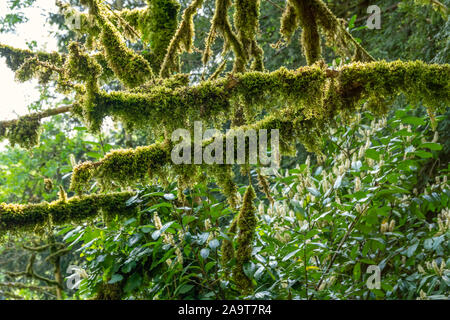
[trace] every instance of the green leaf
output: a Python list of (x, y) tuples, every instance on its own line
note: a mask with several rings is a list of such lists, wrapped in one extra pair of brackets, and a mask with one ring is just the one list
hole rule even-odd
[(110, 284), (114, 284), (115, 283), (123, 280), (123, 276), (119, 274), (114, 274), (111, 278), (111, 280), (107, 282)]
[(193, 221), (197, 219), (197, 217), (195, 216), (190, 215), (186, 215), (184, 216), (183, 216), (182, 220), (182, 224), (185, 225), (186, 225)]
[(365, 156), (368, 158), (370, 158), (374, 160), (379, 161), (380, 157), (380, 153), (377, 151), (373, 149), (367, 149), (365, 153)]
[(416, 243), (409, 247), (408, 248), (406, 251), (406, 254), (408, 258), (412, 256), (416, 250), (419, 244), (419, 242), (416, 242)]
[(424, 143), (420, 145), (419, 148), (428, 148), (428, 149), (437, 151), (442, 150), (442, 145), (438, 143)]
[(411, 117), (406, 117), (401, 120), (403, 124), (420, 125), (425, 125), (426, 123), (424, 119), (418, 117), (410, 116)]
[(210, 250), (207, 248), (203, 248), (200, 252), (201, 257), (204, 259), (205, 259), (209, 256)]
[(282, 260), (283, 262), (286, 261), (292, 257), (302, 249), (297, 249), (293, 251), (285, 256)]
[(185, 284), (180, 287), (179, 288), (178, 293), (183, 294), (184, 294), (190, 291), (194, 286), (189, 284)]
[(432, 158), (433, 156), (433, 154), (429, 152), (421, 150), (418, 150), (414, 152), (414, 154), (422, 158)]
[(161, 235), (161, 231), (159, 230), (155, 230), (152, 234), (152, 236), (151, 236), (153, 240), (157, 240), (160, 236)]
[(130, 292), (134, 290), (140, 286), (142, 281), (142, 277), (137, 273), (133, 273), (127, 281), (127, 282), (124, 288), (125, 292)]
[(361, 275), (361, 266), (359, 261), (358, 263), (356, 263), (353, 269), (353, 278), (356, 282), (357, 281), (360, 279)]
[(213, 250), (215, 250), (219, 245), (220, 244), (218, 240), (216, 239), (212, 239), (209, 243), (209, 247)]

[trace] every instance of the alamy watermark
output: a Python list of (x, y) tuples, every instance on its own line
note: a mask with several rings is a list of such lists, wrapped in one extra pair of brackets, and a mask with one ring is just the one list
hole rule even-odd
[(381, 29), (381, 8), (376, 5), (370, 5), (367, 9), (367, 14), (371, 14), (367, 20), (366, 24), (367, 28), (372, 30), (375, 29)]
[(366, 285), (368, 289), (380, 289), (381, 287), (381, 270), (379, 266), (375, 265), (370, 265), (367, 269), (366, 273), (371, 273), (366, 282)]
[[(186, 129), (177, 129), (171, 134), (171, 141), (177, 143), (172, 150), (171, 154), (171, 158), (174, 164), (246, 164), (259, 164), (273, 168), (279, 168), (280, 154), (279, 144), (280, 138), (278, 129), (271, 129), (270, 132), (266, 129), (261, 129), (257, 131), (253, 129), (243, 130), (228, 129), (224, 136), (218, 129), (208, 129), (203, 132), (203, 124), (199, 121), (194, 121), (193, 139), (190, 131)], [(270, 156), (268, 150), (268, 137), (270, 133)]]
[(85, 270), (77, 266), (73, 265), (69, 265), (66, 271), (67, 274), (71, 274), (66, 278), (66, 284), (67, 288), (71, 290), (75, 290), (79, 289), (82, 279), (83, 278), (87, 278), (88, 276)]

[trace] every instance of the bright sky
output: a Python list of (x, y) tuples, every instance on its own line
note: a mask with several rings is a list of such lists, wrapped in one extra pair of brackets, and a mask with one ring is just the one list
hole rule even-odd
[[(26, 43), (33, 40), (37, 41), (38, 48), (47, 51), (53, 51), (57, 49), (57, 40), (48, 34), (52, 27), (45, 22), (49, 12), (57, 13), (58, 9), (55, 5), (55, 0), (37, 0), (33, 7), (21, 10), (28, 19), (28, 22), (17, 25), (15, 33), (0, 34), (0, 43), (7, 44), (15, 47), (27, 49)], [(39, 98), (39, 92), (36, 87), (37, 81), (31, 81), (24, 83), (19, 83), (14, 80), (14, 74), (6, 65), (4, 58), (0, 58), (0, 120), (7, 120), (16, 118), (19, 115), (23, 115), (27, 114), (27, 105), (28, 105)], [(2, 17), (9, 12), (7, 0), (0, 0), (0, 16)]]

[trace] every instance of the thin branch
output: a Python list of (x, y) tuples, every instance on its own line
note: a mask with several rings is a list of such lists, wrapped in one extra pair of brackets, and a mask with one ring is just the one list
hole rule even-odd
[[(32, 113), (26, 116), (28, 118), (36, 119), (41, 120), (41, 119), (64, 113), (69, 112), (73, 109), (73, 105), (67, 105), (65, 106), (64, 106), (52, 109), (48, 109), (41, 112)], [(19, 119), (13, 119), (15, 120), (10, 120), (0, 121), (0, 127), (6, 128), (11, 126), (15, 124), (18, 120)]]

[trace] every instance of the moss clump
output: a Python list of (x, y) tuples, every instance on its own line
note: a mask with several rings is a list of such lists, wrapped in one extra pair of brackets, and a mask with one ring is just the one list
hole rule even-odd
[(104, 20), (102, 24), (102, 32), (100, 36), (107, 60), (109, 66), (120, 80), (128, 87), (132, 88), (143, 84), (153, 76), (153, 72), (147, 60), (127, 47), (116, 28), (108, 21)]
[(165, 165), (170, 161), (170, 144), (163, 142), (143, 147), (139, 147), (135, 149), (125, 149), (115, 150), (109, 153), (97, 163), (87, 162), (81, 164), (74, 168), (70, 189), (78, 193), (81, 193), (88, 188), (91, 179), (96, 177), (103, 189), (108, 189), (115, 185), (122, 186), (127, 186), (137, 182), (145, 183), (147, 179), (151, 178)]
[(232, 165), (215, 165), (208, 170), (215, 179), (216, 183), (220, 188), (223, 194), (227, 197), (228, 201), (232, 208), (237, 208), (237, 188), (236, 184), (233, 180), (234, 175), (232, 169)]
[(55, 225), (61, 225), (73, 222), (79, 222), (97, 217), (101, 213), (106, 216), (125, 215), (132, 215), (136, 213), (136, 205), (127, 206), (125, 202), (135, 194), (131, 192), (120, 192), (122, 193), (98, 194), (80, 197), (74, 197), (63, 200), (59, 200), (49, 203), (45, 202), (37, 204), (29, 204), (25, 205), (0, 203), (0, 231), (8, 231), (15, 232), (32, 231), (36, 228), (45, 226), (50, 221)]
[(379, 61), (365, 64), (360, 63), (356, 63), (345, 66), (341, 70), (338, 79), (338, 84), (337, 91), (342, 100), (341, 107), (348, 109), (351, 113), (361, 100), (369, 99), (373, 111), (378, 114), (382, 114), (386, 113), (385, 104), (383, 101), (390, 101), (401, 93), (405, 94), (409, 101), (416, 103), (421, 101), (426, 105), (432, 107), (436, 107), (450, 104), (450, 65), (428, 65), (421, 61), (413, 61), (407, 62), (397, 61), (391, 62)]
[(298, 27), (299, 25), (299, 18), (293, 5), (289, 3), (287, 3), (282, 15), (281, 20), (280, 32), (288, 43), (291, 39), (294, 33)]
[[(68, 78), (78, 81), (88, 82), (89, 84), (88, 88), (93, 89), (94, 93), (98, 91), (97, 79), (102, 72), (102, 67), (94, 58), (90, 56), (82, 50), (78, 43), (74, 42), (71, 42), (68, 47), (69, 54), (67, 59), (65, 63), (65, 67), (66, 73)], [(97, 88), (89, 88), (94, 85)]]
[(280, 105), (287, 104), (296, 109), (303, 109), (308, 117), (321, 114), (322, 100), (326, 77), (324, 69), (318, 65), (310, 67), (306, 67), (293, 71), (282, 69), (270, 73), (254, 72), (239, 74), (234, 77), (224, 78), (212, 81), (204, 81), (194, 86), (183, 86), (188, 77), (181, 76), (161, 81), (153, 81), (146, 85), (127, 92), (99, 92), (89, 106), (85, 108), (85, 120), (89, 127), (94, 130), (99, 128), (104, 117), (111, 116), (123, 122), (129, 127), (145, 127), (160, 128), (164, 126), (168, 131), (184, 126), (195, 120), (203, 120), (209, 123), (214, 122), (219, 125), (229, 118), (232, 109), (231, 100), (244, 98), (244, 105), (245, 113), (249, 115), (256, 115), (261, 113), (264, 106), (272, 106), (274, 111)]
[(122, 300), (123, 290), (123, 284), (119, 283), (110, 284), (108, 283), (101, 283), (98, 289), (97, 288), (97, 293), (94, 297), (93, 300)]
[(80, 196), (86, 188), (87, 189), (89, 183), (94, 176), (95, 172), (96, 164), (91, 162), (92, 161), (88, 161), (80, 164), (73, 168), (73, 173), (71, 179), (70, 189), (77, 193)]
[(44, 188), (46, 192), (51, 192), (53, 188), (53, 181), (51, 179), (47, 178), (45, 178), (44, 181)]
[(40, 120), (35, 117), (29, 116), (23, 116), (18, 119), (13, 121), (9, 126), (4, 129), (0, 129), (0, 134), (3, 130), (3, 136), (7, 138), (13, 147), (17, 144), (23, 148), (30, 149), (35, 146), (39, 144), (41, 129), (41, 125)]
[(178, 70), (178, 55), (184, 51), (191, 52), (194, 35), (194, 27), (193, 18), (197, 11), (203, 4), (204, 0), (193, 0), (189, 5), (183, 12), (182, 19), (174, 35), (170, 41), (168, 48), (161, 67), (160, 74), (161, 77), (165, 77), (169, 76), (171, 72)]
[(233, 277), (237, 286), (242, 292), (244, 294), (251, 292), (253, 285), (251, 280), (244, 272), (244, 265), (251, 260), (253, 239), (257, 223), (253, 201), (255, 198), (255, 193), (252, 185), (249, 185), (244, 195), (242, 207), (239, 213), (237, 221), (238, 230), (236, 257), (236, 264), (233, 270)]
[(237, 0), (235, 3), (235, 8), (234, 21), (238, 36), (239, 39), (248, 57), (253, 57), (254, 61), (251, 69), (261, 71), (264, 69), (263, 62), (263, 50), (258, 44), (256, 40), (257, 33), (259, 29), (259, 24), (258, 17), (259, 19), (260, 1), (258, 0)]
[(97, 0), (85, 0), (84, 4), (89, 7), (91, 16), (95, 18), (97, 25), (101, 28), (100, 39), (108, 65), (112, 69), (119, 80), (126, 86), (132, 88), (143, 84), (153, 76), (153, 72), (148, 61), (143, 58), (143, 57), (127, 47), (120, 33), (108, 18), (108, 14), (104, 13), (105, 9), (97, 3)]

